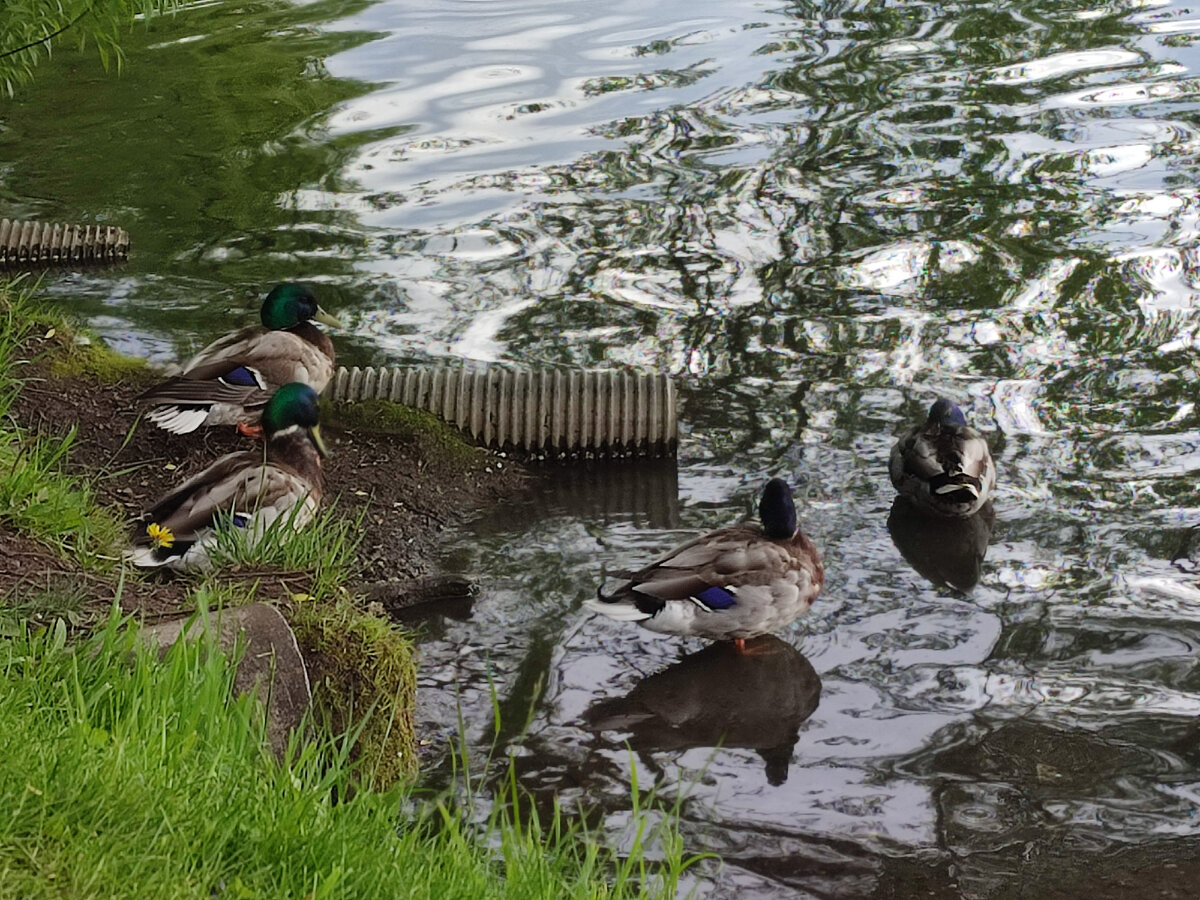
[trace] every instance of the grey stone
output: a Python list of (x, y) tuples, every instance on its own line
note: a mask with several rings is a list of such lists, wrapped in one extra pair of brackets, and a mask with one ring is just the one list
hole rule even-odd
[(265, 708), (268, 740), (276, 754), (282, 756), (290, 734), (298, 726), (311, 704), (311, 687), (305, 663), (292, 630), (280, 612), (268, 603), (254, 603), (246, 606), (225, 609), (218, 612), (182, 618), (143, 626), (140, 633), (160, 647), (162, 654), (184, 634), (188, 640), (198, 639), (205, 631), (214, 635), (222, 652), (232, 653), (240, 640), (245, 647), (234, 677), (234, 689), (239, 695), (254, 690)]

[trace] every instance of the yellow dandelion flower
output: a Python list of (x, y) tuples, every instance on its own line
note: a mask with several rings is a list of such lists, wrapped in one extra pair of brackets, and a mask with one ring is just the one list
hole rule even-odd
[(166, 549), (171, 547), (175, 540), (175, 536), (169, 528), (161, 526), (157, 523), (152, 522), (147, 526), (146, 531), (150, 539), (151, 543), (154, 547)]

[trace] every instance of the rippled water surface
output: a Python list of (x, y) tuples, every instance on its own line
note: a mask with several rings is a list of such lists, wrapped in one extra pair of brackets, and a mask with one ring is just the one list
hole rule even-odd
[[(405, 363), (450, 358), (669, 370), (681, 388), (683, 435), (677, 470), (576, 472), (515, 509), (489, 511), (447, 551), (447, 567), (481, 575), (486, 587), (470, 618), (429, 630), (423, 674), (426, 723), (443, 725), (461, 702), (473, 742), (493, 740), (489, 685), (498, 691), (508, 739), (530, 787), (594, 803), (606, 828), (621, 833), (632, 778), (682, 802), (687, 845), (725, 858), (695, 875), (711, 896), (1008, 895), (1023, 881), (1080, 890), (1115, 859), (1168, 846), (1194, 858), (1200, 827), (1197, 508), (1200, 183), (1200, 10), (1181, 2), (819, 3), (456, 0), (286, 3), (212, 0), (134, 32), (123, 77), (104, 76), (90, 57), (63, 52), (0, 115), (0, 215), (71, 221), (99, 217), (130, 229), (136, 256), (126, 268), (59, 277), (51, 289), (124, 350), (169, 359), (253, 314), (262, 286), (286, 277), (312, 279), (351, 326), (338, 348), (351, 363)], [(774, 654), (745, 660), (590, 617), (580, 607), (605, 571), (627, 568), (696, 533), (747, 516), (766, 477), (780, 474), (797, 484), (803, 525), (826, 551), (825, 593)], [(993, 521), (916, 540), (896, 523), (885, 458), (899, 428), (921, 416), (937, 392), (956, 396), (993, 444), (1000, 480)], [(987, 555), (969, 594), (944, 586), (969, 581), (981, 546)]]

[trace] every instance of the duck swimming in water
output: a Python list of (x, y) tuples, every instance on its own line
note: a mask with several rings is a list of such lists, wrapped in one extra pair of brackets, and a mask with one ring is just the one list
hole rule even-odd
[(890, 479), (899, 493), (908, 497), (921, 509), (940, 515), (954, 517), (969, 516), (981, 510), (995, 489), (996, 471), (986, 439), (968, 424), (962, 410), (952, 401), (942, 396), (931, 406), (926, 423), (913, 428), (896, 443), (891, 452), (889, 466)]

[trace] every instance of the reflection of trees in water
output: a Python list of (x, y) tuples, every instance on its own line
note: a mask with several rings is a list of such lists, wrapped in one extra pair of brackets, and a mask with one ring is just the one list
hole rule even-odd
[[(1136, 178), (1137, 191), (1168, 189), (1196, 163), (1173, 158), (1191, 128), (1133, 128), (1130, 119), (1170, 115), (1169, 105), (1070, 103), (1070, 94), (1107, 84), (1170, 81), (1139, 48), (1146, 35), (1117, 16), (1080, 20), (1076, 6), (941, 7), (794, 3), (795, 34), (772, 31), (765, 66), (795, 54), (757, 84), (612, 123), (607, 133), (623, 147), (554, 170), (552, 186), (529, 212), (535, 233), (550, 234), (554, 250), (530, 254), (523, 283), (549, 281), (537, 267), (558, 266), (551, 296), (510, 318), (503, 332), (522, 353), (538, 359), (594, 364), (629, 359), (685, 375), (689, 424), (704, 430), (704, 451), (723, 459), (762, 462), (758, 451), (790, 430), (798, 407), (830, 414), (846, 443), (922, 413), (932, 399), (924, 381), (975, 384), (988, 379), (1024, 379), (1050, 441), (1012, 441), (1003, 460), (1013, 479), (999, 488), (1009, 547), (1000, 550), (1016, 608), (999, 613), (1016, 622), (984, 667), (1032, 680), (1071, 665), (1088, 673), (1087, 648), (1062, 649), (1060, 622), (1030, 619), (1024, 568), (1052, 570), (1051, 590), (1095, 585), (1088, 600), (1108, 600), (1121, 562), (1145, 556), (1127, 548), (1130, 499), (1122, 484), (1166, 452), (1127, 440), (1121, 429), (1161, 429), (1197, 378), (1180, 351), (1160, 350), (1195, 318), (1190, 309), (1152, 316), (1138, 307), (1157, 292), (1153, 271), (1112, 257), (1117, 251), (1182, 243), (1193, 200), (1164, 215), (1119, 197), (1088, 148), (1146, 142), (1152, 157)], [(1107, 849), (1113, 833), (1058, 817), (1063, 806), (1086, 818), (1090, 805), (1119, 817), (1112, 757), (1140, 772), (1130, 790), (1139, 804), (1161, 799), (1160, 774), (1132, 748), (1146, 739), (1132, 723), (1125, 738), (1041, 725), (1010, 725), (998, 736), (941, 735), (929, 751), (879, 763), (927, 778), (938, 799), (940, 847), (982, 886), (1011, 885), (1013, 872), (1056, 875), (1040, 861), (1070, 857), (1073, 831)], [(1046, 75), (994, 67), (1089, 48), (1128, 47), (1142, 62)], [(635, 692), (606, 720), (644, 741), (644, 755), (671, 746), (671, 721)], [(928, 576), (962, 586), (977, 579), (987, 537), (965, 546), (963, 569)], [(1150, 833), (1135, 810), (1119, 818), (1130, 836)], [(895, 392), (912, 384), (904, 415), (890, 416)], [(1139, 691), (1140, 671), (1113, 676), (1120, 687)], [(886, 653), (880, 653), (879, 678), (899, 677)], [(906, 352), (914, 358), (903, 382), (894, 363)], [(1188, 478), (1178, 478), (1181, 508), (1190, 508)], [(1093, 500), (1105, 501), (1103, 527), (1094, 527)], [(1164, 715), (1135, 723), (1162, 730)], [(834, 551), (854, 561), (848, 541)], [(586, 337), (561, 342), (562, 329)], [(1021, 421), (1010, 435), (1034, 431)], [(872, 598), (850, 598), (854, 610)]]
[[(62, 203), (82, 214), (129, 228), (133, 251), (114, 288), (105, 277), (92, 298), (71, 284), (72, 313), (110, 316), (114, 304), (140, 328), (160, 330), (173, 338), (220, 333), (242, 323), (239, 303), (248, 322), (256, 322), (262, 292), (271, 282), (346, 273), (345, 214), (300, 212), (292, 202), (297, 190), (326, 183), (346, 148), (313, 140), (308, 129), (339, 103), (368, 90), (365, 84), (328, 77), (321, 59), (369, 40), (364, 32), (315, 31), (304, 26), (321, 15), (351, 15), (369, 2), (321, 3), (264, 5), (252, 12), (222, 4), (195, 4), (175, 15), (155, 17), (121, 39), (130, 63), (115, 77), (87, 59), (79, 63), (68, 46), (25, 92), (7, 134), (0, 134), (0, 191), (19, 197), (35, 185), (40, 203)], [(325, 288), (321, 302), (334, 311), (344, 306)], [(245, 293), (234, 293), (232, 285), (247, 285)], [(172, 277), (183, 283), (163, 286)]]
[[(1167, 216), (1176, 241), (1191, 213), (1136, 211), (1099, 178), (1105, 163), (1085, 148), (1138, 139), (1115, 111), (1085, 94), (1106, 79), (1166, 78), (1150, 61), (1101, 76), (1086, 68), (1047, 74), (1011, 60), (1039, 60), (1083, 47), (1113, 47), (1139, 38), (1136, 24), (1027, 5), (956, 9), (949, 29), (941, 7), (795, 3), (788, 8), (793, 27), (763, 29), (761, 77), (679, 104), (680, 91), (720, 79), (721, 67), (671, 67), (672, 44), (657, 40), (638, 52), (649, 68), (587, 84), (587, 91), (661, 98), (660, 107), (597, 127), (614, 145), (568, 163), (479, 172), (409, 185), (383, 207), (503, 196), (475, 221), (372, 236), (372, 244), (404, 278), (442, 284), (449, 313), (435, 325), (446, 353), (481, 314), (526, 296), (538, 301), (499, 318), (497, 344), (526, 362), (600, 366), (626, 362), (685, 375), (734, 403), (725, 421), (740, 429), (795, 416), (784, 398), (743, 399), (764, 393), (756, 381), (836, 385), (847, 393), (836, 406), (852, 415), (874, 389), (950, 377), (1024, 378), (1042, 384), (1052, 414), (1064, 403), (1095, 412), (1106, 423), (1133, 415), (1126, 403), (1097, 400), (1118, 390), (1137, 334), (1157, 328), (1133, 312), (1139, 297), (1154, 294), (1153, 274), (1108, 257), (1115, 243), (1124, 250), (1129, 236), (1106, 234)], [(436, 250), (463, 233), (514, 250), (484, 259)], [(1176, 373), (1179, 359), (1164, 359), (1147, 340), (1135, 363)], [(1166, 156), (1187, 132), (1154, 136), (1153, 157)], [(1071, 378), (1057, 378), (1078, 359), (1103, 360)], [(1044, 292), (1013, 308), (1013, 297), (1045, 280)], [(394, 308), (403, 302), (377, 295), (366, 301)], [(760, 441), (738, 436), (742, 453)], [(1180, 177), (1162, 165), (1164, 183)]]
[[(613, 122), (604, 131), (624, 146), (546, 170), (551, 186), (531, 212), (535, 233), (552, 236), (555, 252), (533, 251), (519, 266), (530, 266), (525, 283), (554, 282), (551, 297), (513, 316), (503, 330), (524, 356), (591, 365), (625, 358), (714, 381), (722, 388), (756, 378), (854, 381), (865, 389), (892, 383), (895, 373), (870, 357), (920, 350), (937, 366), (946, 345), (971, 358), (970, 370), (1002, 378), (1055, 374), (1065, 355), (1083, 356), (1130, 337), (1130, 272), (1109, 260), (1101, 230), (1121, 217), (1115, 197), (1071, 138), (1080, 128), (1106, 130), (1108, 114), (1095, 108), (1068, 109), (1055, 98), (1090, 81), (1075, 73), (1045, 78), (994, 67), (1011, 59), (1037, 59), (1082, 46), (1105, 46), (1137, 34), (1130, 24), (1039, 13), (1033, 27), (1019, 9), (960, 9), (953, 29), (931, 33), (945, 11), (921, 6), (872, 10), (795, 4), (796, 28), (766, 32), (761, 81), (715, 93), (687, 106), (668, 106)], [(1002, 309), (1014, 294), (1060, 257), (1081, 259), (1081, 266), (1051, 289), (1050, 303), (1063, 299), (1066, 316)], [(972, 328), (980, 312), (993, 309), (1005, 328), (999, 343), (977, 340)], [(1010, 347), (1044, 338), (1062, 345), (1055, 359), (1038, 362)], [(492, 221), (499, 233), (531, 246), (528, 217), (517, 229)], [(562, 329), (598, 339), (560, 342)], [(559, 268), (552, 279), (533, 273), (542, 263)], [(746, 408), (737, 423), (746, 427), (757, 411)]]
[[(1157, 860), (1175, 863), (1175, 853), (1185, 852), (1183, 859), (1194, 859), (1196, 836), (1178, 842), (1161, 839), (1171, 832), (1184, 833), (1173, 826), (1191, 816), (1188, 800), (1154, 789), (1163, 773), (1185, 773), (1192, 762), (1177, 755), (1179, 738), (1194, 746), (1195, 728), (1187, 723), (1138, 735), (1136, 745), (1121, 727), (1108, 727), (1095, 732), (1021, 717), (987, 727), (983, 721), (963, 730), (929, 763), (942, 777), (935, 789), (939, 846), (950, 858), (937, 880), (952, 878), (969, 896), (1007, 896), (1016, 876), (1022, 885), (1037, 884), (1043, 896), (1093, 898), (1097, 888), (1125, 887), (1107, 897), (1135, 897), (1134, 880), (1123, 885), (1111, 875), (1125, 865), (1140, 869)], [(1119, 859), (1114, 860), (1113, 836), (1125, 835)], [(1153, 840), (1152, 820), (1160, 823), (1160, 840)], [(1163, 890), (1162, 896), (1190, 896)]]

